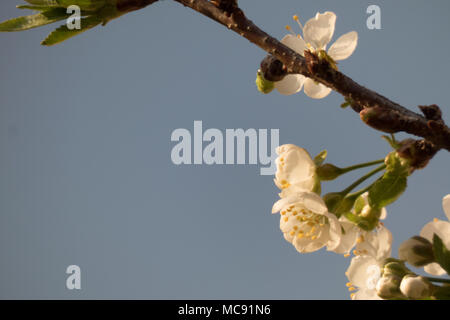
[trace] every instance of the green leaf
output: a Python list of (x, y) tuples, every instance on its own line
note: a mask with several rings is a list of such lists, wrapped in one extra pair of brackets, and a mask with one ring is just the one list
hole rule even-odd
[(48, 37), (40, 44), (47, 46), (55, 45), (84, 32), (95, 27), (103, 22), (103, 19), (97, 16), (89, 16), (89, 17), (81, 19), (81, 29), (77, 29), (69, 30), (66, 25), (61, 26), (48, 35)]
[(53, 8), (46, 11), (32, 15), (20, 17), (8, 20), (0, 24), (0, 31), (9, 32), (26, 30), (53, 23), (67, 18), (66, 9), (60, 8)]
[(433, 239), (433, 251), (436, 261), (447, 273), (448, 274), (450, 274), (450, 251), (447, 249), (442, 240), (437, 234), (434, 234)]
[(407, 186), (408, 166), (404, 161), (402, 161), (396, 152), (392, 152), (386, 159), (386, 171), (383, 176), (376, 181), (369, 189), (369, 205), (373, 208), (380, 209), (392, 203), (398, 199), (405, 190)]
[(385, 140), (386, 140), (393, 149), (396, 150), (401, 146), (396, 139), (393, 133), (389, 136), (385, 136), (387, 135), (380, 136)]
[(326, 160), (327, 154), (327, 150), (322, 150), (316, 157), (315, 155), (314, 162), (316, 166), (318, 166), (322, 165), (322, 163)]

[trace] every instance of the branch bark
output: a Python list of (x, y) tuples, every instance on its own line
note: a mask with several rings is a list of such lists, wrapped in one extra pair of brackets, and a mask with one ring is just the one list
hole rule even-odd
[(269, 57), (263, 60), (262, 65), (263, 70), (268, 72), (267, 76), (270, 81), (270, 74), (276, 74), (281, 78), (287, 74), (301, 74), (327, 86), (340, 93), (350, 103), (353, 110), (359, 113), (362, 120), (368, 125), (380, 131), (388, 133), (405, 132), (423, 138), (407, 145), (414, 149), (408, 150), (405, 146), (403, 153), (412, 157), (420, 152), (420, 157), (412, 160), (418, 164), (417, 168), (423, 167), (441, 148), (450, 151), (450, 129), (441, 118), (441, 111), (437, 105), (420, 107), (424, 115), (416, 113), (357, 83), (341, 72), (332, 68), (326, 61), (320, 59), (314, 54), (305, 51), (305, 58), (262, 30), (246, 17), (243, 11), (238, 7), (237, 0), (173, 0), (194, 10), (219, 23), (242, 36), (268, 53)]

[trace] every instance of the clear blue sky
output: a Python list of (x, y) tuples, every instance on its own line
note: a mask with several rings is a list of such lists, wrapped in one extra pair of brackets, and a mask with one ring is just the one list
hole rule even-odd
[[(179, 128), (193, 129), (193, 120), (202, 120), (204, 128), (280, 128), (280, 142), (301, 145), (314, 154), (326, 148), (331, 162), (342, 166), (383, 157), (389, 150), (379, 133), (365, 126), (354, 111), (340, 109), (343, 98), (335, 93), (320, 101), (312, 100), (303, 94), (287, 97), (274, 93), (264, 97), (254, 86), (256, 70), (265, 53), (243, 39), (194, 12), (171, 1), (163, 1), (145, 9), (125, 16), (56, 47), (48, 48), (38, 45), (53, 26), (20, 33), (0, 34), (0, 272), (0, 298), (166, 298), (189, 299), (203, 298), (266, 299), (349, 299), (344, 272), (351, 260), (324, 251), (302, 256), (281, 237), (278, 216), (269, 213), (278, 193), (271, 176), (259, 176), (259, 166), (175, 166), (170, 159), (172, 130)], [(303, 22), (321, 11), (331, 10), (337, 14), (336, 37), (351, 30), (357, 30), (361, 39), (353, 56), (340, 64), (341, 70), (359, 82), (414, 110), (417, 105), (436, 104), (441, 105), (446, 121), (450, 122), (448, 43), (450, 2), (442, 0), (429, 2), (412, 0), (382, 1), (295, 1), (241, 0), (241, 5), (253, 21), (280, 39), (293, 14), (298, 14)], [(394, 254), (402, 241), (419, 232), (423, 225), (434, 217), (443, 217), (441, 198), (450, 191), (449, 154), (441, 151), (427, 168), (414, 174), (403, 197), (388, 209), (386, 224), (394, 234)], [(65, 287), (66, 267), (72, 264), (80, 265), (82, 272), (82, 291), (68, 291)], [(382, 30), (371, 31), (366, 28), (366, 7), (377, 3), (382, 9)], [(0, 19), (5, 20), (23, 13), (13, 7), (21, 1), (1, 1)], [(325, 191), (343, 189), (355, 176), (325, 185)]]

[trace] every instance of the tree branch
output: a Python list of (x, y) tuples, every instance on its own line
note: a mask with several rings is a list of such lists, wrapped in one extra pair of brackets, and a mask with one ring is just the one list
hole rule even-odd
[(350, 103), (353, 110), (359, 113), (362, 120), (370, 126), (378, 130), (389, 133), (404, 132), (423, 138), (407, 145), (416, 149), (407, 151), (404, 147), (403, 154), (413, 157), (418, 154), (417, 150), (421, 150), (419, 157), (411, 162), (417, 163), (417, 168), (423, 167), (434, 155), (438, 150), (443, 149), (450, 151), (450, 129), (441, 118), (441, 110), (435, 105), (421, 108), (425, 116), (415, 113), (375, 92), (360, 85), (342, 73), (332, 68), (325, 60), (321, 60), (313, 53), (305, 51), (305, 58), (259, 28), (245, 16), (244, 12), (238, 7), (236, 0), (215, 0), (211, 1), (201, 0), (173, 0), (200, 13), (225, 26), (269, 53), (269, 57), (264, 59), (261, 66), (268, 80), (276, 74), (278, 78), (271, 81), (276, 81), (288, 74), (301, 74), (327, 86), (343, 95)]

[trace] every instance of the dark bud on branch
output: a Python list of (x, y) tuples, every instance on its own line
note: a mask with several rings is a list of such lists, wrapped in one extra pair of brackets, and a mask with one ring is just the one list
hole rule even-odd
[(421, 140), (407, 139), (399, 143), (401, 144), (400, 148), (397, 151), (400, 156), (401, 157), (409, 160), (410, 164), (412, 170), (424, 168), (428, 163), (431, 158), (436, 154), (439, 149), (434, 145), (430, 142), (426, 140)]
[(273, 82), (280, 81), (287, 75), (287, 71), (285, 67), (282, 62), (273, 56), (271, 55), (267, 55), (262, 61), (260, 67), (260, 69), (263, 74), (264, 78), (268, 80)]

